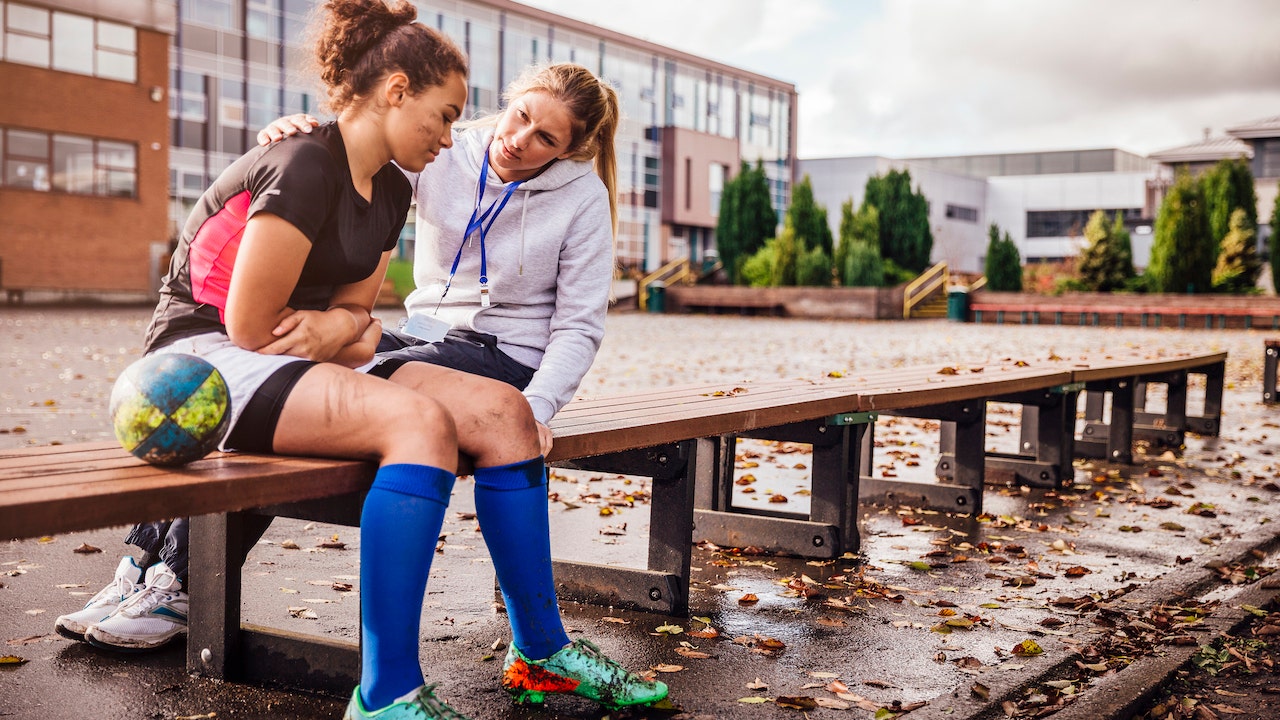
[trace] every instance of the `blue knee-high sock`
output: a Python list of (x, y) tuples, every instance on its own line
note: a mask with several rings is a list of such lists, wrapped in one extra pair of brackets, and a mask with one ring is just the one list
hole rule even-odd
[(424, 683), (418, 653), (421, 612), (431, 564), (455, 478), (452, 472), (425, 465), (395, 464), (380, 467), (363, 506), (360, 533), (362, 648), (362, 672), (360, 688), (365, 707), (377, 710)]
[(513, 643), (531, 660), (545, 659), (569, 643), (560, 615), (551, 566), (546, 476), (542, 456), (530, 460), (503, 466), (475, 469), (475, 506), (478, 520), (493, 562), (513, 632)]

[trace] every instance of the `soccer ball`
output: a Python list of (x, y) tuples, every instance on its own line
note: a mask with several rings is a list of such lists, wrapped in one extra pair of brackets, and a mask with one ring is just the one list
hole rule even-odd
[(182, 465), (202, 458), (214, 449), (221, 439), (231, 416), (229, 390), (222, 376), (210, 363), (196, 356), (173, 353), (160, 353), (146, 356), (130, 365), (118, 378), (112, 391), (109, 409), (116, 437), (125, 449), (148, 463), (164, 466)]

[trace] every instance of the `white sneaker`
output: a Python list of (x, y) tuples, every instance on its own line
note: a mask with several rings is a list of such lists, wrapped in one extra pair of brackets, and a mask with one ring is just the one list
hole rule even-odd
[(161, 562), (147, 569), (145, 584), (141, 590), (124, 601), (110, 616), (91, 625), (85, 632), (85, 638), (89, 643), (102, 648), (127, 651), (141, 651), (155, 649), (187, 631), (188, 593), (182, 590), (182, 583), (165, 563)]
[(112, 582), (97, 593), (81, 610), (60, 616), (55, 620), (55, 631), (72, 640), (82, 641), (89, 626), (108, 617), (126, 600), (142, 588), (141, 582), (145, 571), (137, 566), (132, 556), (126, 556), (121, 559)]

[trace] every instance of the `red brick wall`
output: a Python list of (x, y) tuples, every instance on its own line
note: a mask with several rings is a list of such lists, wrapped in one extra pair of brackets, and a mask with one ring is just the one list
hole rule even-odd
[[(133, 200), (0, 188), (0, 288), (100, 291), (147, 291), (154, 285), (149, 270), (150, 244), (167, 242), (169, 124), (168, 115), (168, 34), (138, 29), (138, 83), (131, 84), (9, 63), (0, 63), (0, 82), (5, 100), (0, 103), (0, 125), (132, 142), (137, 145), (138, 197)], [(164, 94), (159, 103), (149, 98), (154, 86)]]

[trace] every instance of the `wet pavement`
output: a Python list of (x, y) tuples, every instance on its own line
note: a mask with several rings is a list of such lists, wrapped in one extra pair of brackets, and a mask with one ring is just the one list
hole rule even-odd
[[(574, 637), (588, 637), (631, 668), (649, 668), (671, 686), (674, 709), (630, 715), (746, 718), (808, 716), (866, 718), (909, 710), (908, 718), (1005, 717), (1007, 709), (1026, 716), (1067, 689), (1089, 696), (1088, 685), (1138, 684), (1142, 662), (1118, 651), (1090, 654), (1121, 636), (1160, 642), (1143, 628), (1161, 624), (1150, 612), (1180, 594), (1179, 605), (1239, 612), (1234, 592), (1260, 589), (1277, 563), (1271, 521), (1280, 498), (1280, 410), (1260, 403), (1263, 332), (970, 325), (944, 321), (870, 322), (617, 313), (610, 317), (606, 341), (580, 396), (684, 383), (799, 378), (928, 362), (963, 365), (1158, 346), (1229, 352), (1222, 436), (1189, 437), (1184, 451), (1139, 454), (1133, 466), (1079, 463), (1074, 488), (1057, 492), (989, 487), (981, 517), (864, 505), (862, 556), (823, 561), (736, 553), (703, 545), (695, 549), (691, 618), (677, 618), (566, 603), (563, 616)], [(27, 661), (0, 672), (0, 718), (339, 718), (346, 699), (189, 677), (181, 645), (147, 655), (118, 656), (53, 635), (53, 618), (78, 607), (108, 580), (123, 550), (121, 528), (0, 544), (0, 653)], [(0, 448), (110, 439), (104, 412), (112, 381), (138, 353), (149, 308), (0, 308)], [(554, 697), (543, 710), (514, 708), (496, 686), (506, 619), (495, 609), (491, 566), (471, 514), (470, 480), (459, 480), (424, 606), (421, 657), (428, 676), (457, 708), (476, 718), (597, 718), (605, 714), (583, 699)], [(357, 529), (277, 520), (245, 565), (245, 621), (328, 637), (355, 639), (358, 607)], [(645, 479), (555, 471), (550, 488), (554, 554), (561, 558), (643, 566), (648, 522)], [(751, 508), (784, 496), (770, 508), (805, 511), (807, 472), (803, 447), (755, 442), (740, 449), (738, 466), (756, 482), (738, 485), (734, 503)], [(877, 474), (927, 482), (937, 445), (929, 421), (882, 418), (877, 428)], [(1017, 411), (993, 405), (987, 444), (997, 450), (1017, 438)], [(1170, 612), (1180, 634), (1200, 643), (1210, 635), (1197, 613)], [(76, 552), (86, 543), (104, 552)]]

